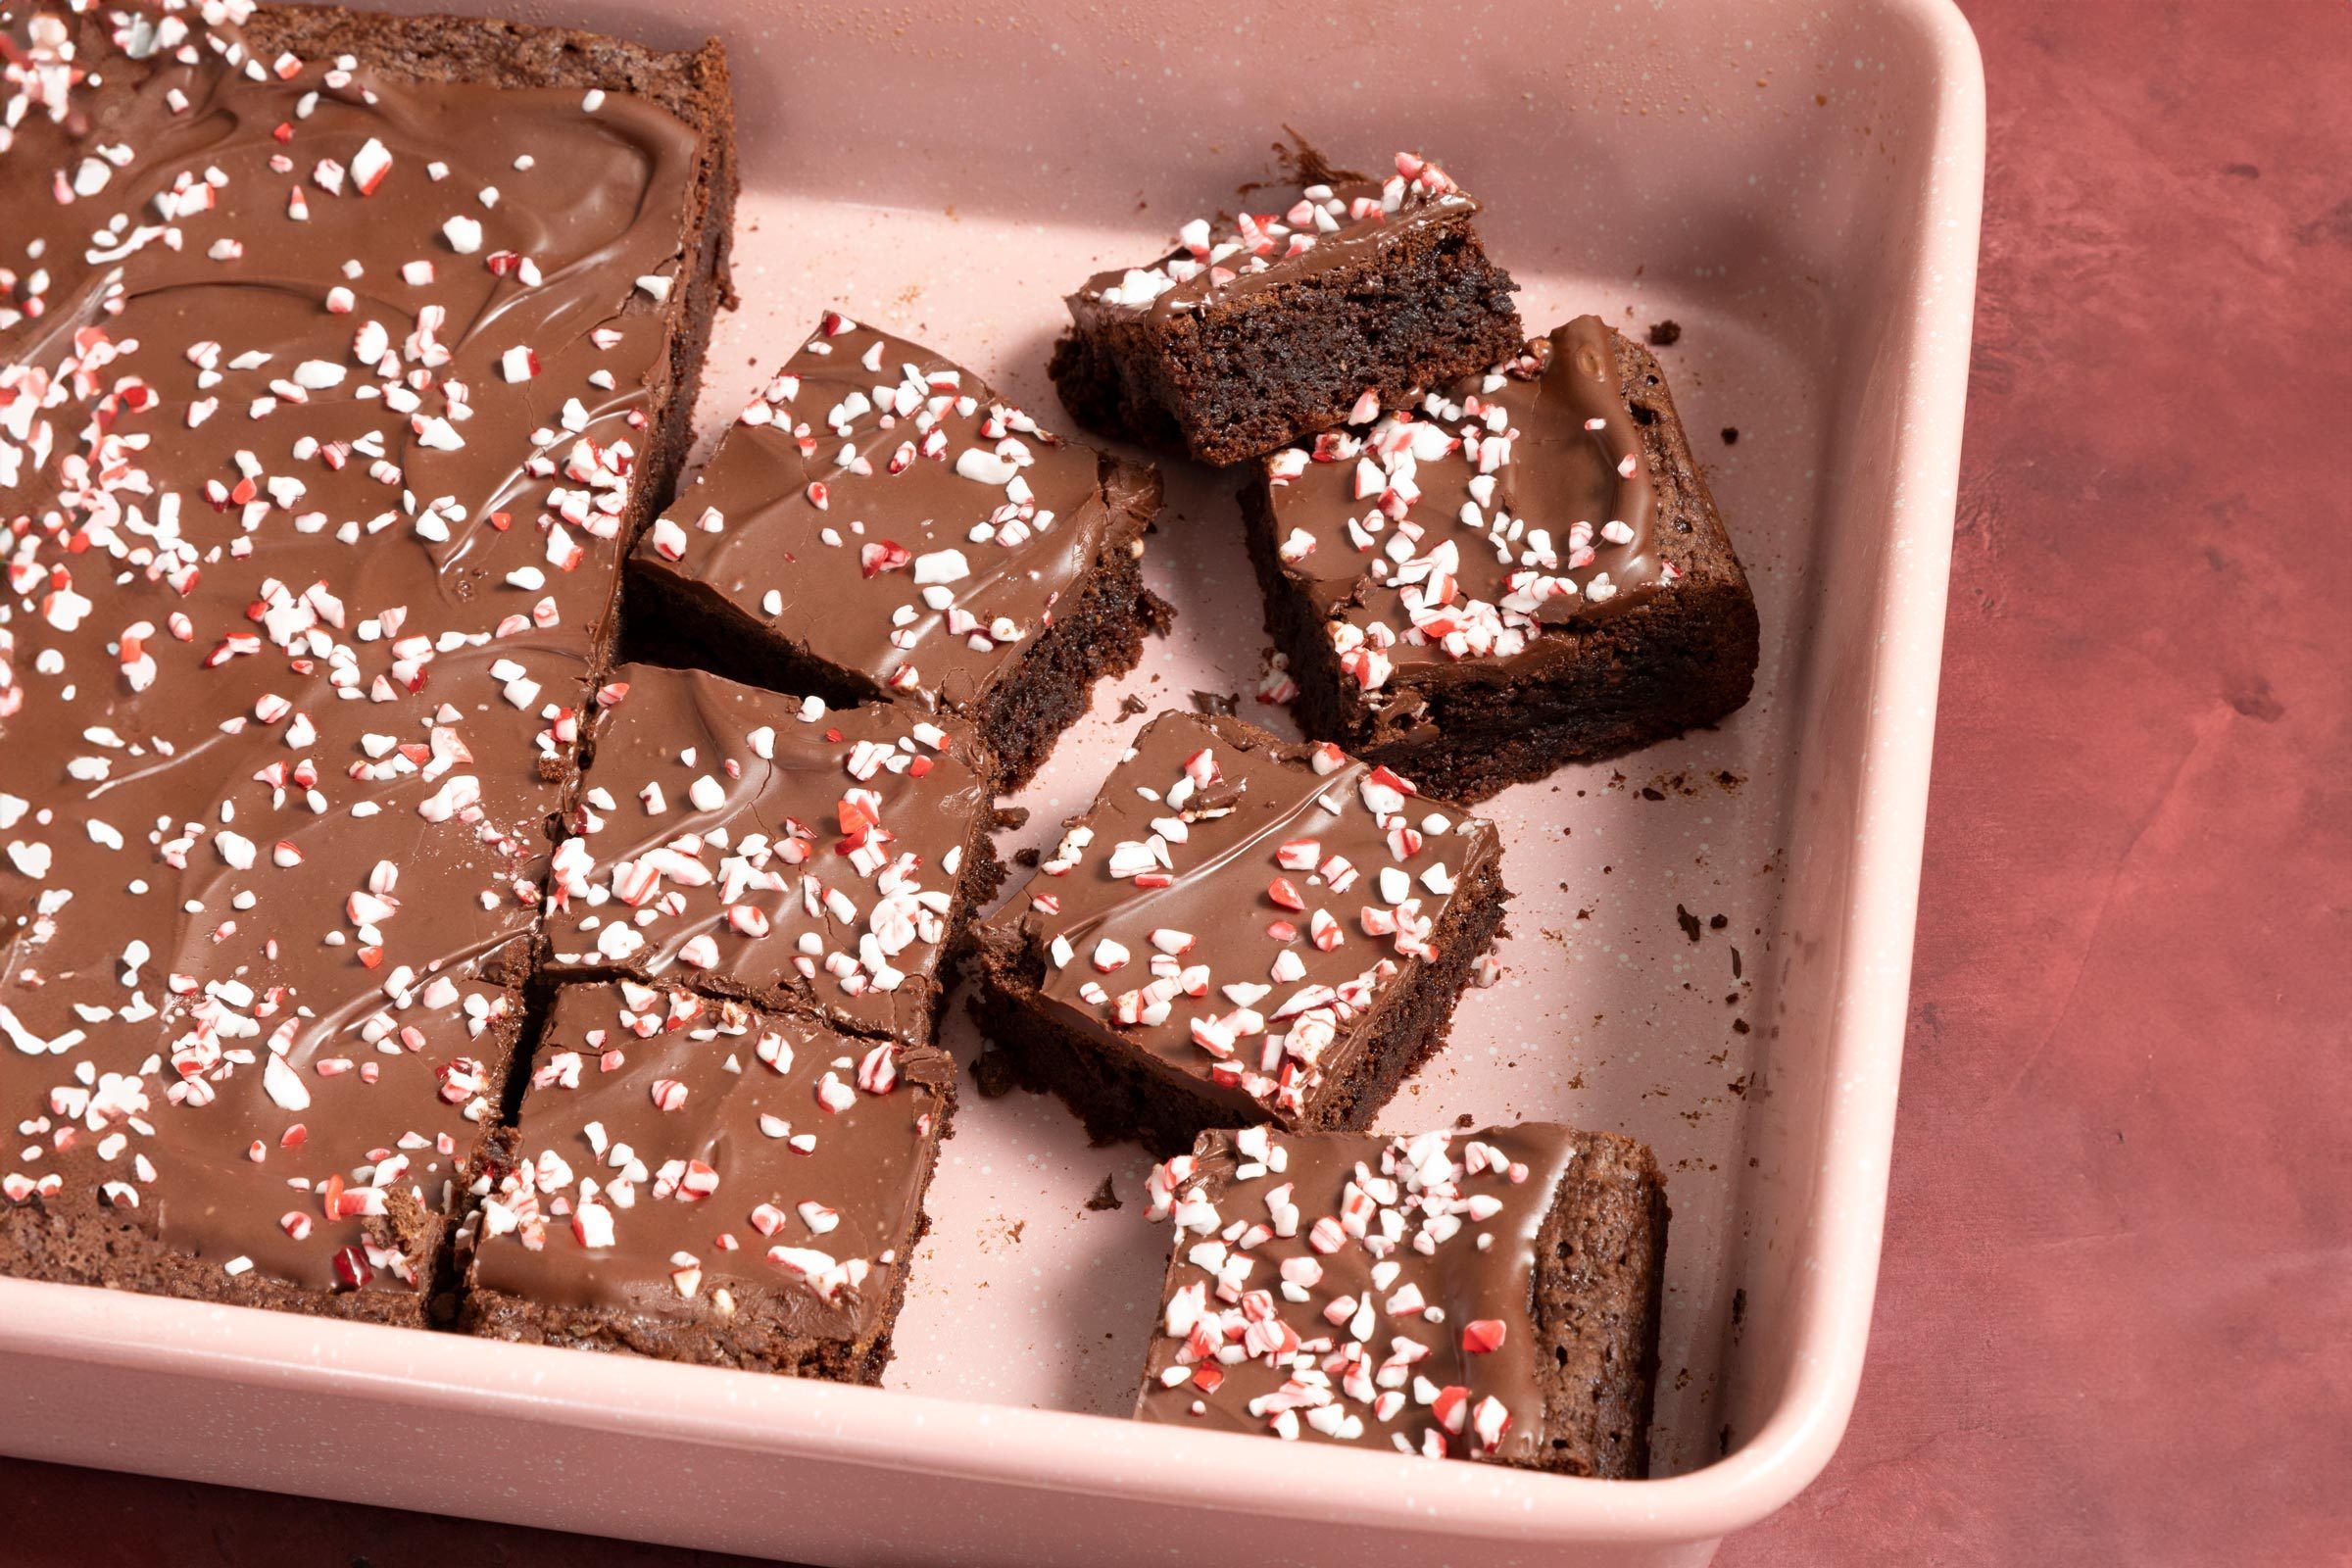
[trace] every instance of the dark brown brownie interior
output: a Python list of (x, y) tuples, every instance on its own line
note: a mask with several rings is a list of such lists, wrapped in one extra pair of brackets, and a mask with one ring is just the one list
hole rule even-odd
[(1074, 330), (1058, 342), (1049, 368), (1065, 407), (1087, 427), (1222, 466), (1270, 452), (1295, 438), (1338, 424), (1367, 389), (1387, 404), (1509, 356), (1522, 338), (1509, 276), (1486, 258), (1468, 216), (1416, 233), (1371, 264), (1349, 262), (1288, 284), (1277, 293), (1252, 294), (1179, 316), (1139, 315)]

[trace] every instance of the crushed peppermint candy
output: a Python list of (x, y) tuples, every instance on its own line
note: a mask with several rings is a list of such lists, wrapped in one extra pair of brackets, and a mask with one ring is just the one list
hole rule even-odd
[[(882, 1048), (804, 1019), (660, 984), (572, 985), (560, 992), (535, 1057), (517, 1131), (473, 1181), (474, 1207), (458, 1238), (475, 1292), (523, 1303), (584, 1299), (610, 1311), (662, 1313), (657, 1300), (666, 1295), (699, 1319), (724, 1321), (741, 1301), (788, 1291), (814, 1296), (854, 1345), (888, 1327), (879, 1315), (892, 1291), (868, 1281), (905, 1255), (920, 1220), (920, 1200), (954, 1065), (931, 1047)], [(819, 1080), (843, 1088), (841, 1106), (808, 1134), (794, 1135)], [(890, 1049), (892, 1071), (854, 1073), (848, 1085), (831, 1062)]]
[(684, 969), (719, 974), (756, 1001), (812, 1004), (852, 1026), (887, 1029), (927, 1017), (967, 858), (975, 855), (993, 811), (985, 760), (959, 720), (931, 721), (890, 704), (829, 712), (820, 702), (781, 697), (700, 672), (622, 665), (596, 695), (587, 727), (595, 755), (549, 870), (544, 906), (552, 964), (558, 973), (619, 970), (650, 978)]
[(1293, 748), (1234, 718), (1169, 711), (1149, 723), (1087, 813), (1072, 823), (1029, 886), (990, 922), (1000, 938), (1041, 955), (1040, 1006), (1116, 1052), (1145, 1052), (1200, 1081), (1244, 1114), (1264, 1110), (1290, 1126), (1309, 1123), (1328, 1080), (1362, 1050), (1361, 1026), (1384, 997), (1419, 982), (1446, 941), (1486, 943), (1492, 907), (1455, 915), (1463, 898), (1494, 899), (1490, 875), (1500, 850), (1492, 824), (1420, 799), (1408, 780), (1324, 748)]
[(655, 524), (636, 555), (648, 572), (721, 595), (751, 623), (787, 634), (796, 654), (829, 665), (836, 685), (893, 693), (930, 709), (971, 712), (983, 693), (1007, 680), (1109, 550), (1140, 554), (1142, 525), (1157, 495), (1141, 470), (1119, 465), (1107, 480), (1096, 452), (1059, 441), (971, 373), (924, 348), (830, 312), (814, 333), (743, 408), (700, 482)]
[(1203, 217), (1183, 223), (1172, 251), (1152, 266), (1105, 272), (1090, 280), (1080, 294), (1087, 302), (1123, 310), (1195, 310), (1236, 282), (1277, 270), (1286, 262), (1328, 248), (1376, 244), (1407, 231), (1416, 220), (1470, 212), (1474, 205), (1441, 167), (1411, 153), (1398, 153), (1393, 172), (1382, 180), (1333, 178), (1306, 184), (1288, 208), (1266, 213), (1243, 213), (1222, 227)]
[[(529, 94), (472, 114), (493, 87), (382, 75), (358, 61), (247, 48), (244, 0), (20, 15), (0, 38), (0, 900), (21, 922), (0, 954), (0, 1111), (17, 1136), (0, 1154), (0, 1204), (170, 1212), (172, 1245), (210, 1259), (241, 1289), (390, 1293), (384, 1315), (416, 1314), (471, 1152), (499, 1116), (561, 769), (579, 742), (578, 698), (618, 575), (639, 453), (657, 439), (646, 386), (669, 354), (661, 331), (612, 332), (638, 277), (675, 262), (695, 133), (649, 104), (615, 95), (602, 126)], [(616, 175), (600, 155), (619, 115), (664, 152)], [(527, 232), (573, 262), (556, 278), (498, 244)]]
[(1586, 1146), (1609, 1156), (1638, 1147), (1541, 1123), (1519, 1127), (1392, 1138), (1362, 1134), (1286, 1134), (1264, 1126), (1204, 1134), (1194, 1152), (1154, 1165), (1147, 1184), (1149, 1219), (1172, 1226), (1173, 1251), (1137, 1414), (1146, 1420), (1201, 1421), (1241, 1431), (1394, 1448), (1405, 1454), (1542, 1463), (1555, 1435), (1571, 1442), (1589, 1389), (1554, 1402), (1545, 1398), (1552, 1345), (1585, 1329), (1560, 1295), (1587, 1287), (1582, 1271), (1548, 1267), (1537, 1242)]
[(1622, 392), (1608, 329), (1588, 316), (1534, 343), (1517, 358), (1394, 410), (1360, 409), (1366, 419), (1276, 453), (1262, 463), (1266, 522), (1288, 578), (1320, 605), (1340, 606), (1325, 629), (1349, 693), (1375, 709), (1387, 701), (1399, 668), (1418, 663), (1514, 660), (1539, 644), (1549, 627), (1616, 612), (1679, 579), (1680, 569), (1658, 553), (1651, 523), (1657, 503), (1641, 431)]

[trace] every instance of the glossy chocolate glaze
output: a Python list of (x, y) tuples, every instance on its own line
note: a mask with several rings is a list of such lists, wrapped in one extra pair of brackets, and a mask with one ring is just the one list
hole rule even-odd
[(1168, 711), (1154, 718), (1029, 884), (988, 923), (997, 940), (1021, 946), (1041, 963), (1040, 1002), (1056, 1020), (1115, 1049), (1120, 1043), (1235, 1110), (1235, 1119), (1297, 1123), (1356, 1049), (1357, 1024), (1384, 992), (1432, 954), (1426, 938), (1447, 910), (1455, 885), (1500, 853), (1493, 824), (1411, 794), (1409, 783), (1324, 746), (1291, 746), (1236, 718)]
[[(1408, 1138), (1353, 1134), (1294, 1135), (1264, 1128), (1203, 1134), (1196, 1152), (1153, 1169), (1151, 1216), (1177, 1226), (1160, 1323), (1149, 1352), (1137, 1418), (1429, 1453), (1532, 1464), (1550, 1443), (1533, 1314), (1536, 1244), (1579, 1136), (1561, 1125), (1531, 1124)], [(1216, 1352), (1231, 1344), (1247, 1352), (1229, 1361)]]
[(843, 1035), (811, 1022), (655, 985), (566, 986), (559, 995), (537, 1053), (510, 1166), (484, 1177), (485, 1201), (466, 1226), (475, 1288), (553, 1306), (608, 1307), (671, 1321), (717, 1322), (756, 1302), (773, 1304), (792, 1333), (861, 1340), (871, 1333), (920, 1225), (920, 1199), (953, 1092), (954, 1061), (940, 1051)]
[(969, 711), (1051, 624), (1055, 607), (1093, 568), (1113, 513), (1105, 486), (1134, 486), (1144, 475), (1085, 447), (1061, 443), (998, 398), (982, 380), (924, 348), (831, 314), (736, 421), (710, 466), (638, 545), (636, 566), (683, 590), (714, 594), (741, 615), (829, 667), (858, 696), (897, 696), (938, 710)]
[(612, 970), (712, 984), (757, 1000), (798, 999), (852, 1026), (927, 1039), (950, 911), (974, 832), (993, 812), (989, 763), (961, 722), (884, 703), (830, 713), (818, 700), (786, 698), (696, 671), (623, 665), (599, 692), (589, 730), (591, 757), (567, 839), (555, 852), (545, 917), (552, 971)]
[(249, 60), (233, 26), (113, 12), (70, 23), (13, 18), (9, 94), (28, 103), (0, 155), (0, 518), (11, 522), (0, 657), (0, 1114), (18, 1136), (0, 1157), (7, 1202), (108, 1202), (177, 1253), (311, 1288), (409, 1288), (424, 1259), (384, 1245), (383, 1205), (440, 1209), (497, 1092), (493, 1082), (588, 664), (617, 581), (619, 527), (652, 377), (669, 351), (664, 297), (679, 265), (698, 138), (667, 113), (625, 96), (406, 81), (328, 61)]
[(1367, 261), (1421, 229), (1476, 215), (1479, 205), (1436, 165), (1406, 153), (1398, 156), (1396, 172), (1382, 180), (1338, 177), (1305, 185), (1287, 207), (1274, 213), (1241, 215), (1220, 233), (1205, 218), (1186, 223), (1176, 248), (1147, 268), (1110, 270), (1093, 275), (1068, 301), (1074, 318), (1084, 322), (1097, 316), (1147, 314), (1166, 317), (1239, 299), (1342, 266)]
[(1623, 397), (1607, 326), (1587, 315), (1531, 343), (1522, 357), (1426, 398), (1269, 457), (1263, 470), (1277, 557), (1322, 614), (1347, 672), (1375, 707), (1397, 670), (1423, 683), (1544, 658), (1546, 629), (1607, 619), (1670, 585), (1678, 572), (1657, 549), (1655, 493), (1638, 427)]

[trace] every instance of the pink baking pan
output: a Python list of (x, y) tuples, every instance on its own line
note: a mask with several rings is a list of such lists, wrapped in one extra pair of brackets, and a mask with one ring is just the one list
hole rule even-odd
[[(1427, 149), (1486, 202), (1487, 249), (1521, 280), (1531, 328), (1592, 310), (1633, 334), (1671, 318), (1682, 337), (1660, 353), (1761, 602), (1765, 656), (1753, 702), (1721, 728), (1497, 798), (1514, 904), (1502, 984), (1465, 999), (1447, 1051), (1388, 1108), (1390, 1130), (1543, 1116), (1638, 1135), (1670, 1170), (1674, 1215), (1651, 1482), (1594, 1482), (1127, 1423), (1166, 1243), (1142, 1217), (1140, 1155), (1092, 1148), (1055, 1102), (967, 1094), (942, 1165), (885, 1389), (870, 1391), (0, 1279), (0, 1448), (23, 1455), (827, 1563), (1099, 1564), (1231, 1557), (1254, 1564), (1694, 1564), (1810, 1482), (1841, 1437), (1865, 1351), (1886, 1190), (1949, 561), (1984, 163), (1984, 89), (1975, 42), (1948, 0), (1668, 0), (1313, 7), (1223, 0), (1182, 8), (721, 0), (697, 8), (600, 2), (519, 13), (677, 45), (716, 30), (733, 52), (745, 180), (736, 256), (743, 309), (720, 325), (705, 414), (730, 412), (828, 305), (936, 345), (1055, 420), (1042, 368), (1069, 289), (1096, 268), (1148, 258), (1180, 223), (1268, 173), (1285, 124), (1346, 163)], [(1215, 691), (1281, 728), (1288, 716), (1252, 701), (1265, 641), (1227, 477), (1179, 471), (1148, 569), (1180, 623), (1067, 739), (1022, 803), (1034, 817), (1000, 848), (1045, 841), (1083, 803), (1137, 721), (1117, 711), (1130, 692), (1156, 709)], [(1126, 1207), (1086, 1206), (1106, 1175)], [(958, 1016), (950, 1041), (967, 1060), (979, 1045)]]

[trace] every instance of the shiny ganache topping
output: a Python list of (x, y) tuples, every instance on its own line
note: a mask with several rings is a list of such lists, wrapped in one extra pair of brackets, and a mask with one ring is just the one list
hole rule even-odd
[(1149, 1180), (1150, 1218), (1174, 1223), (1174, 1250), (1137, 1412), (1141, 1420), (1193, 1421), (1285, 1438), (1386, 1445), (1409, 1454), (1524, 1460), (1542, 1453), (1547, 1437), (1532, 1294), (1537, 1238), (1576, 1151), (1575, 1134), (1562, 1126), (1527, 1126), (1405, 1137), (1343, 1134), (1292, 1136), (1264, 1127), (1204, 1134), (1194, 1152), (1155, 1166)]
[[(1170, 711), (1148, 724), (1086, 814), (1072, 823), (1030, 884), (997, 918), (1042, 956), (1045, 1004), (1080, 1031), (1148, 1052), (1233, 1103), (1238, 1120), (1267, 1113), (1296, 1124), (1353, 1049), (1360, 1021), (1392, 984), (1440, 956), (1432, 939), (1463, 883), (1500, 852), (1492, 823), (1419, 797), (1410, 782), (1325, 745), (1293, 747), (1236, 719)], [(1500, 972), (1489, 963), (1480, 978), (1490, 984)]]
[(919, 1222), (919, 1203), (954, 1064), (939, 1051), (840, 1033), (807, 1020), (667, 987), (623, 983), (565, 987), (558, 996), (522, 1105), (514, 1159), (477, 1179), (478, 1207), (462, 1233), (477, 1287), (548, 1305), (605, 1306), (665, 1318), (725, 1321), (760, 1298), (773, 1298), (793, 1329), (852, 1337), (870, 1327), (892, 1291), (874, 1278), (902, 1265)]
[(1007, 674), (1052, 623), (1057, 601), (1092, 569), (1108, 520), (1100, 454), (1054, 438), (975, 376), (926, 349), (828, 312), (816, 332), (742, 412), (707, 471), (652, 528), (636, 554), (644, 569), (719, 594), (739, 612), (804, 649), (865, 692), (961, 710)]
[(696, 153), (692, 129), (629, 95), (412, 81), (355, 60), (254, 50), (238, 4), (0, 16), (0, 523), (6, 523), (0, 628), (0, 1202), (127, 1215), (175, 1255), (316, 1290), (413, 1288), (464, 1159), (494, 1106), (560, 789), (549, 777), (574, 744), (595, 627), (609, 613), (651, 374), (664, 364)]
[(1391, 244), (1422, 224), (1475, 215), (1478, 205), (1437, 165), (1413, 153), (1397, 153), (1394, 172), (1382, 180), (1340, 178), (1305, 185), (1292, 204), (1279, 212), (1241, 214), (1222, 230), (1207, 218), (1194, 218), (1180, 228), (1176, 248), (1150, 267), (1108, 270), (1087, 280), (1073, 304), (1168, 316), (1338, 265), (1356, 253)]
[(816, 698), (790, 699), (695, 671), (627, 664), (597, 692), (588, 730), (592, 758), (567, 835), (555, 849), (545, 902), (551, 967), (715, 979), (764, 1001), (800, 995), (852, 1025), (925, 1032), (964, 854), (993, 802), (967, 727), (885, 703), (835, 713)]
[(1511, 661), (1541, 643), (1547, 628), (1606, 618), (1673, 584), (1680, 573), (1655, 548), (1656, 496), (1640, 431), (1623, 394), (1609, 329), (1590, 315), (1572, 320), (1511, 361), (1386, 413), (1367, 397), (1343, 430), (1327, 432), (1264, 460), (1275, 555), (1322, 614), (1343, 672), (1375, 705), (1400, 665), (1439, 670), (1455, 663)]

